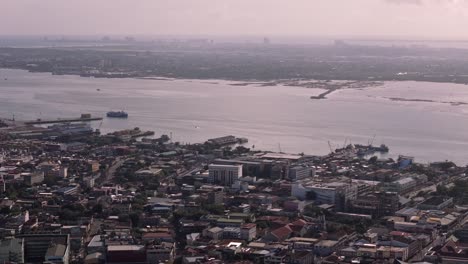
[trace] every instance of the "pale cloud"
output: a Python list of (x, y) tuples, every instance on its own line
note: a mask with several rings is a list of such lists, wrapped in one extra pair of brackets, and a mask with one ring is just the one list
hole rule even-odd
[(114, 0), (0, 0), (0, 34), (71, 35), (137, 34), (156, 35), (270, 35), (327, 36), (389, 36), (443, 38), (468, 38), (468, 32), (464, 31), (468, 23), (468, 0), (462, 0)]
[(468, 4), (468, 0), (384, 0), (384, 2), (395, 4), (411, 4), (418, 5), (429, 4), (446, 5), (450, 5), (455, 6), (460, 5), (464, 5)]
[(395, 4), (414, 4), (418, 5), (422, 4), (422, 0), (384, 0), (387, 2)]

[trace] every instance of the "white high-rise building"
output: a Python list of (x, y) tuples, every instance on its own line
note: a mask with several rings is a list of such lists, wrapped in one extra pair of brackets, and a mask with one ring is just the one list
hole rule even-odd
[(242, 165), (218, 165), (212, 164), (210, 165), (209, 166), (209, 179), (208, 179), (211, 184), (214, 184), (226, 186), (230, 186), (235, 182), (241, 177), (242, 177)]

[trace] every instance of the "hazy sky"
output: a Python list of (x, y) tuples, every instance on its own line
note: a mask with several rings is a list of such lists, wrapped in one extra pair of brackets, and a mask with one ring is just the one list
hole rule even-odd
[(243, 35), (347, 36), (365, 36), (388, 37), (396, 36), (418, 38), (445, 38), (468, 39), (468, 0), (0, 0), (0, 35), (102, 35), (106, 34), (113, 35)]

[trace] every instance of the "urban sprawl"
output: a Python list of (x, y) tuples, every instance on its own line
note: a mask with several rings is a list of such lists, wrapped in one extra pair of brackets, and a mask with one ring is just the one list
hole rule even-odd
[[(468, 263), (468, 185), (465, 168), (448, 161), (425, 164), (417, 164), (412, 157), (403, 156), (393, 159), (378, 154), (389, 150), (384, 146), (346, 144), (325, 156), (258, 151), (245, 140), (230, 136), (212, 139), (200, 144), (181, 144), (172, 140), (171, 136), (143, 137), (154, 134), (135, 128), (103, 135), (78, 119), (44, 125), (47, 121), (26, 122), (3, 120), (0, 130), (0, 263), (184, 263), (286, 263), (297, 264), (320, 263)], [(93, 121), (89, 115), (82, 115), (82, 121)]]

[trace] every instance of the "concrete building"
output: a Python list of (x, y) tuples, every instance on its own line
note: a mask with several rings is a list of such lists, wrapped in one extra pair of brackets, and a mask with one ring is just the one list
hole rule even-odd
[(217, 226), (222, 227), (220, 228), (229, 227), (240, 227), (244, 224), (244, 220), (242, 219), (234, 219), (224, 218), (221, 218), (217, 219)]
[(284, 201), (283, 205), (283, 209), (288, 212), (302, 212), (304, 209), (306, 205), (306, 201), (294, 200), (287, 200), (289, 201)]
[(235, 182), (241, 177), (242, 177), (242, 165), (218, 165), (212, 164), (210, 165), (209, 166), (209, 176), (208, 180), (211, 184), (215, 184), (227, 186), (230, 186)]
[(70, 246), (70, 240), (69, 235), (55, 234), (32, 234), (30, 235), (22, 235), (17, 238), (23, 238), (24, 244), (24, 261), (27, 263), (40, 263), (48, 261), (48, 262), (62, 264), (69, 264)]
[(400, 194), (403, 194), (408, 192), (412, 190), (417, 186), (417, 182), (414, 178), (410, 177), (406, 177), (389, 183), (385, 183), (384, 186), (384, 190), (387, 191), (392, 192), (396, 192)]
[(208, 201), (206, 201), (210, 204), (223, 204), (224, 198), (224, 192), (222, 191), (214, 191), (209, 193), (208, 194)]
[(249, 204), (241, 204), (241, 205), (237, 207), (239, 212), (249, 214), (250, 212), (251, 207), (250, 206)]
[(214, 228), (207, 229), (203, 231), (203, 235), (206, 237), (208, 237), (215, 241), (222, 239), (223, 231), (223, 229), (219, 227), (212, 227)]
[(349, 205), (348, 210), (354, 213), (361, 214), (366, 214), (371, 215), (375, 218), (385, 216), (390, 216), (394, 214), (399, 208), (399, 197), (397, 193), (393, 192), (376, 192), (366, 195), (360, 196), (356, 199), (351, 201)]
[(304, 179), (309, 177), (313, 176), (314, 172), (313, 174), (314, 169), (310, 167), (298, 166), (293, 167), (289, 168), (289, 174), (288, 172), (289, 179), (293, 181), (298, 180)]
[(427, 199), (421, 203), (417, 205), (417, 208), (421, 210), (441, 210), (453, 205), (453, 198), (449, 197), (434, 196)]
[(354, 200), (357, 198), (357, 185), (355, 184), (342, 182), (320, 183), (309, 182), (311, 183), (304, 182), (306, 183), (297, 183), (292, 185), (291, 195), (299, 199), (304, 200), (310, 196), (314, 197), (317, 202), (324, 204), (330, 204), (335, 205), (336, 210), (344, 210), (347, 201)]
[(88, 254), (91, 254), (99, 252), (100, 253), (105, 253), (105, 249), (106, 249), (104, 241), (101, 236), (102, 235), (95, 235), (88, 244), (86, 249)]
[(65, 264), (69, 263), (69, 249), (68, 245), (62, 244), (57, 244), (53, 243), (55, 244), (51, 244), (47, 250), (45, 257), (45, 262), (50, 263)]
[(225, 165), (242, 165), (243, 167), (243, 174), (246, 175), (260, 177), (267, 177), (268, 175), (265, 164), (261, 161), (250, 161), (240, 160), (216, 159), (215, 161), (214, 159), (214, 164)]
[(13, 238), (11, 239), (5, 239), (0, 241), (0, 262), (4, 263), (13, 262), (20, 263), (24, 263), (24, 243), (23, 239), (17, 238)]
[(175, 254), (175, 243), (162, 242), (162, 243), (154, 245), (148, 245), (146, 248), (146, 255), (147, 263), (153, 264), (169, 262), (174, 260)]
[(256, 224), (252, 223), (248, 223), (241, 226), (240, 231), (240, 238), (247, 241), (251, 241), (255, 239), (257, 235), (256, 228), (257, 230), (257, 228)]
[(58, 194), (63, 196), (66, 195), (73, 195), (78, 194), (79, 190), (79, 185), (71, 185), (69, 186), (63, 187), (58, 189), (56, 192)]
[(139, 245), (109, 245), (107, 248), (106, 263), (118, 263), (122, 264), (124, 263), (147, 264), (147, 256), (145, 246)]
[(83, 180), (84, 183), (87, 188), (93, 188), (95, 185), (95, 178), (91, 176), (89, 177), (85, 177)]
[(223, 229), (223, 239), (240, 239), (241, 237), (241, 229), (237, 227), (226, 227), (224, 228)]
[(62, 178), (67, 178), (68, 176), (68, 167), (60, 167), (59, 172), (59, 177)]
[(58, 172), (59, 165), (55, 163), (49, 162), (43, 162), (37, 166), (38, 170), (44, 173), (45, 176), (55, 176), (59, 173)]
[(316, 255), (323, 256), (330, 255), (330, 254), (338, 249), (339, 249), (339, 243), (338, 241), (328, 240), (322, 240), (320, 241), (314, 245), (314, 251)]
[(22, 173), (21, 175), (23, 178), (25, 184), (29, 186), (31, 186), (42, 183), (44, 180), (44, 173), (42, 172), (35, 172), (33, 173)]

